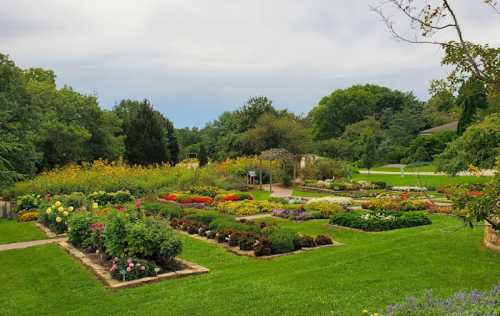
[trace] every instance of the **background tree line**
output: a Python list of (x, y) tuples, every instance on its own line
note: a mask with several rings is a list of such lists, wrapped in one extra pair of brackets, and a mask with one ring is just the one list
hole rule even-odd
[(36, 174), (38, 172), (67, 164), (98, 159), (116, 160), (122, 157), (131, 164), (177, 163), (179, 150), (173, 124), (159, 112), (154, 110), (152, 106), (147, 100), (139, 101), (124, 100), (111, 111), (102, 109), (99, 105), (96, 96), (82, 94), (67, 86), (57, 89), (54, 71), (37, 68), (21, 69), (6, 55), (0, 54), (0, 186), (9, 184), (18, 179)]

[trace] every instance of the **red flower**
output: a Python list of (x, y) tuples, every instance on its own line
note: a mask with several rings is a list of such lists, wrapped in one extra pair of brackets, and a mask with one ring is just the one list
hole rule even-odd
[(177, 199), (176, 195), (174, 194), (167, 194), (164, 198), (165, 200), (170, 201), (176, 201)]

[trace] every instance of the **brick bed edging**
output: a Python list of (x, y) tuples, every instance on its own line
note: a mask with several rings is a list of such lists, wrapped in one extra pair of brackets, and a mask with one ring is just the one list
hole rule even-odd
[(111, 275), (106, 267), (93, 262), (87, 255), (67, 242), (66, 241), (62, 241), (57, 244), (72, 256), (77, 259), (90, 270), (103, 282), (105, 286), (111, 289), (118, 289), (134, 287), (149, 283), (178, 278), (208, 273), (209, 269), (191, 262), (177, 258), (175, 259), (188, 267), (184, 269), (177, 271), (160, 274), (155, 277), (145, 277), (140, 279), (122, 282), (111, 278)]
[(68, 235), (66, 234), (57, 234), (52, 231), (44, 225), (38, 222), (36, 222), (35, 225), (37, 227), (43, 231), (47, 237), (51, 239), (56, 238), (66, 237)]
[(309, 248), (304, 248), (291, 252), (284, 253), (265, 256), (256, 256), (253, 250), (246, 251), (238, 248), (240, 247), (232, 247), (225, 243), (219, 243), (214, 239), (209, 239), (205, 237), (194, 234), (190, 234), (184, 231), (175, 229), (177, 233), (188, 236), (192, 238), (220, 246), (233, 253), (240, 256), (245, 256), (257, 259), (271, 259), (283, 256), (291, 255), (304, 252), (322, 248), (337, 246), (341, 246), (344, 244), (332, 240), (333, 244), (325, 245), (318, 246)]

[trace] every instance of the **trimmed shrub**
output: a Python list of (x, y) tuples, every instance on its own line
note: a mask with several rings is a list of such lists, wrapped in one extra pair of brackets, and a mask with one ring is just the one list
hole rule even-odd
[(310, 236), (305, 235), (301, 235), (298, 239), (298, 242), (300, 246), (300, 248), (311, 248), (316, 246), (316, 243), (314, 239)]
[(294, 231), (286, 229), (277, 229), (269, 234), (269, 240), (271, 244), (271, 248), (272, 252), (277, 254), (282, 253), (290, 252), (295, 250), (296, 245), (295, 241), (298, 240), (298, 234)]
[(355, 228), (370, 231), (381, 231), (431, 224), (431, 220), (427, 216), (420, 212), (349, 212), (337, 214), (331, 217), (330, 223), (337, 225)]
[(157, 215), (169, 220), (176, 218), (181, 218), (183, 214), (183, 210), (180, 206), (173, 203), (153, 203), (148, 202), (144, 203), (143, 202), (141, 207), (148, 216)]
[(332, 239), (328, 236), (324, 235), (318, 235), (315, 239), (315, 243), (319, 246), (324, 245), (328, 245), (333, 244), (333, 243)]

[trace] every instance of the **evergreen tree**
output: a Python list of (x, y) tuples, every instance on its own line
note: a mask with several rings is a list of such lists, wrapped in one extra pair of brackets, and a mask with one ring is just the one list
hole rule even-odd
[(199, 167), (202, 167), (208, 164), (208, 156), (206, 148), (204, 144), (200, 144), (198, 156), (199, 162)]
[(167, 139), (166, 134), (161, 122), (152, 107), (148, 100), (144, 100), (136, 113), (130, 120), (129, 125), (126, 129), (126, 136), (125, 145), (126, 149), (125, 158), (129, 163), (145, 165), (157, 163), (164, 163), (170, 160), (169, 154), (167, 148)]
[(364, 137), (364, 143), (363, 150), (362, 154), (360, 158), (360, 166), (368, 169), (369, 170), (374, 166), (378, 156), (377, 149), (377, 143), (375, 137), (372, 135), (368, 135)]
[(172, 165), (176, 165), (179, 161), (179, 154), (180, 150), (175, 131), (173, 123), (168, 120), (167, 121), (166, 127), (167, 137), (167, 149), (170, 157), (169, 161)]

